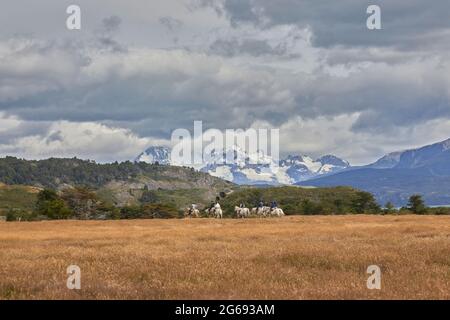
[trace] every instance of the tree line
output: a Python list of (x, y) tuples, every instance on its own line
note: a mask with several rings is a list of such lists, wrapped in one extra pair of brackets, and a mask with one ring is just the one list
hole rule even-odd
[(427, 207), (423, 198), (421, 194), (414, 194), (409, 197), (408, 203), (406, 206), (399, 208), (395, 207), (392, 202), (387, 202), (384, 207), (382, 212), (386, 214), (414, 214), (423, 215), (427, 214), (444, 215), (450, 215), (450, 208), (444, 207)]
[(13, 210), (7, 211), (7, 220), (14, 221), (19, 219), (24, 220), (51, 220), (68, 219), (91, 220), (130, 219), (174, 218), (178, 217), (179, 213), (177, 208), (171, 204), (155, 203), (144, 203), (122, 207), (118, 207), (100, 200), (94, 190), (88, 187), (79, 187), (63, 189), (60, 193), (53, 189), (44, 189), (38, 193), (36, 202), (32, 212), (28, 212)]
[[(275, 199), (288, 215), (358, 214), (450, 214), (450, 208), (428, 208), (421, 195), (412, 195), (409, 199), (408, 205), (401, 208), (395, 208), (389, 201), (382, 209), (376, 202), (374, 198), (370, 193), (342, 187), (334, 188), (315, 189), (314, 192), (294, 187), (259, 189), (252, 188), (244, 189), (234, 193), (229, 196), (223, 195), (217, 197), (220, 201), (227, 216), (232, 216), (234, 205), (243, 203), (250, 207), (265, 199)], [(11, 221), (20, 220), (49, 220), (68, 219), (91, 220), (132, 219), (177, 218), (182, 217), (182, 210), (173, 204), (160, 202), (158, 198), (143, 196), (139, 204), (118, 207), (101, 200), (93, 189), (79, 186), (72, 188), (68, 188), (58, 192), (53, 189), (44, 189), (38, 193), (34, 209), (30, 212), (11, 210), (7, 211), (7, 220)]]

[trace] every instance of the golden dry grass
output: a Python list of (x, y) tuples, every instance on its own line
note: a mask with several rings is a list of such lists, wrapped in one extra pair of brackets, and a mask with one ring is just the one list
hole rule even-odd
[[(316, 216), (312, 217), (287, 217), (279, 219), (224, 220), (220, 221), (204, 219), (189, 220), (101, 221), (64, 221), (23, 223), (0, 223), (0, 299), (122, 299), (361, 299), (428, 298), (450, 299), (450, 217), (439, 216)], [(82, 273), (82, 291), (71, 291), (66, 288), (66, 267), (72, 264), (80, 265)], [(382, 290), (368, 290), (366, 268), (373, 263), (382, 268)]]

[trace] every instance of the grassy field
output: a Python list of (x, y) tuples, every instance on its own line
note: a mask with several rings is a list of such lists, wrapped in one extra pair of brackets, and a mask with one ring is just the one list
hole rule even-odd
[[(203, 219), (189, 220), (79, 221), (0, 223), (0, 299), (54, 299), (119, 299), (297, 299), (360, 299), (429, 298), (450, 299), (450, 216), (298, 216), (279, 219), (219, 220)], [(81, 283), (83, 289), (71, 291), (66, 288), (66, 268), (72, 264), (80, 266), (82, 274)], [(374, 263), (382, 268), (382, 290), (368, 290), (366, 268)]]

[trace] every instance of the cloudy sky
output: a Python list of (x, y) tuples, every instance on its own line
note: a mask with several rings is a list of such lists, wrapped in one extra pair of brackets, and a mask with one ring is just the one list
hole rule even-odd
[[(104, 162), (132, 159), (148, 146), (168, 143), (172, 131), (177, 128), (192, 128), (194, 120), (203, 120), (205, 128), (280, 128), (282, 153), (320, 155), (331, 153), (349, 160), (353, 164), (363, 164), (374, 160), (388, 152), (419, 146), (450, 138), (450, 1), (434, 0), (430, 3), (422, 0), (344, 0), (336, 1), (298, 0), (57, 0), (16, 0), (1, 4), (0, 17), (0, 156), (10, 155), (28, 158), (67, 157), (77, 156)], [(82, 30), (70, 32), (66, 27), (66, 8), (72, 4), (80, 5), (82, 12)], [(381, 6), (382, 30), (367, 30), (367, 8), (371, 3)]]

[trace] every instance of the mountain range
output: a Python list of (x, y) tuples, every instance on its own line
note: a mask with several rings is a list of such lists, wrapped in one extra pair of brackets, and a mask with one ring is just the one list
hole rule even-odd
[(415, 149), (391, 153), (366, 166), (348, 168), (344, 171), (324, 177), (316, 177), (307, 181), (298, 182), (297, 185), (318, 187), (344, 185), (361, 189), (372, 193), (382, 205), (389, 201), (398, 206), (404, 206), (412, 194), (421, 194), (428, 205), (450, 205), (450, 139), (441, 142)]
[[(291, 155), (279, 161), (279, 166), (269, 157), (264, 158), (263, 164), (251, 164), (249, 160), (251, 156), (236, 147), (226, 151), (223, 155), (214, 155), (204, 165), (196, 167), (196, 169), (238, 184), (263, 185), (293, 185), (315, 187), (349, 186), (370, 192), (376, 197), (380, 204), (384, 204), (389, 201), (398, 206), (404, 206), (412, 194), (421, 194), (428, 205), (450, 205), (450, 139), (441, 142), (414, 149), (389, 153), (373, 163), (363, 166), (351, 166), (348, 162), (333, 155), (328, 155), (315, 159), (305, 155)], [(163, 147), (150, 147), (136, 158), (136, 162), (145, 162), (165, 164), (170, 165), (170, 149)], [(235, 164), (223, 164), (221, 160), (228, 152), (232, 152), (235, 160)]]
[[(350, 167), (348, 162), (332, 155), (328, 155), (315, 159), (305, 155), (291, 155), (281, 160), (277, 163), (270, 156), (258, 154), (250, 154), (235, 146), (222, 153), (213, 153), (206, 159), (202, 165), (193, 166), (195, 169), (232, 182), (237, 184), (258, 185), (289, 185), (317, 177), (339, 172)], [(141, 162), (165, 164), (172, 164), (170, 157), (170, 148), (158, 146), (152, 146), (136, 157), (135, 162)], [(251, 159), (257, 156), (261, 161), (257, 164)], [(224, 159), (233, 159), (232, 164), (225, 163)]]

